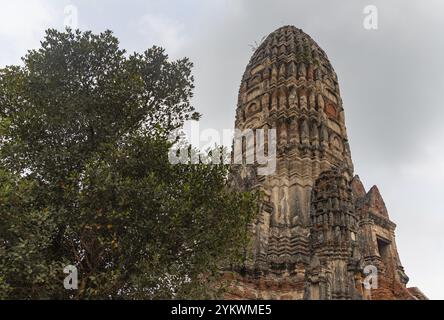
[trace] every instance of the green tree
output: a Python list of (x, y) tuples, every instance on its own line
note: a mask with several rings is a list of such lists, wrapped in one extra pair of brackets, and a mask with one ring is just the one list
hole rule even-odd
[[(171, 62), (162, 48), (154, 47), (141, 54), (127, 54), (110, 31), (99, 34), (68, 30), (64, 32), (48, 30), (40, 49), (31, 51), (24, 57), (22, 66), (8, 66), (0, 71), (0, 298), (105, 299), (112, 298), (133, 299), (214, 297), (218, 292), (209, 283), (217, 278), (219, 266), (241, 262), (244, 249), (248, 242), (247, 226), (256, 211), (256, 195), (227, 189), (226, 179), (229, 168), (225, 165), (186, 164), (172, 165), (168, 160), (168, 152), (175, 142), (167, 139), (172, 130), (180, 128), (186, 120), (200, 118), (190, 103), (193, 88), (192, 65), (187, 58)], [(65, 265), (75, 265), (79, 272), (79, 289), (71, 292), (63, 287)]]

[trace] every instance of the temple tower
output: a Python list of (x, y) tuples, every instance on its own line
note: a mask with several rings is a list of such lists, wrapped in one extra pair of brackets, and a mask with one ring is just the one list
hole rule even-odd
[[(353, 165), (346, 130), (343, 105), (341, 99), (337, 76), (325, 53), (311, 37), (296, 27), (284, 26), (271, 33), (256, 49), (247, 66), (242, 78), (236, 113), (235, 127), (241, 131), (252, 129), (276, 130), (276, 170), (270, 175), (258, 175), (258, 164), (234, 166), (231, 177), (233, 187), (244, 189), (256, 189), (262, 192), (261, 208), (257, 219), (252, 223), (253, 243), (244, 267), (235, 273), (235, 280), (228, 297), (234, 298), (325, 299), (357, 299), (370, 297), (362, 289), (363, 269), (366, 263), (376, 263), (383, 273), (392, 270), (393, 278), (405, 287), (406, 279), (394, 243), (394, 225), (388, 218), (374, 212), (369, 214), (371, 204), (379, 201), (380, 194), (367, 195), (362, 185), (353, 176)], [(392, 243), (391, 249), (385, 248), (389, 268), (385, 267), (378, 246), (376, 232), (384, 234), (385, 244)]]

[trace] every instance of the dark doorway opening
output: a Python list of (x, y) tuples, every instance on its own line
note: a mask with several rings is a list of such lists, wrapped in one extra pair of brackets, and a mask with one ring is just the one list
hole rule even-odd
[(390, 241), (383, 239), (378, 237), (377, 239), (378, 251), (380, 256), (384, 262), (384, 263), (388, 263), (390, 256)]

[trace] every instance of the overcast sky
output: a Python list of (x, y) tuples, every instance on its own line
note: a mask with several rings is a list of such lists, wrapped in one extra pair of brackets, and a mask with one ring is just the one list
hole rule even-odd
[[(103, 31), (110, 28), (121, 41), (121, 46), (131, 52), (144, 50), (155, 44), (165, 47), (172, 58), (187, 56), (193, 61), (196, 84), (194, 104), (203, 115), (200, 128), (232, 129), (240, 80), (252, 52), (250, 46), (282, 25), (294, 25), (309, 34), (326, 52), (338, 75), (355, 169), (368, 190), (372, 185), (377, 184), (386, 202), (391, 218), (397, 225), (397, 243), (401, 260), (410, 279), (409, 286), (417, 286), (432, 299), (444, 299), (444, 183), (444, 109), (442, 104), (444, 89), (444, 2), (440, 0), (417, 1), (333, 0), (324, 1), (206, 0), (195, 1), (103, 0), (66, 1), (62, 0), (0, 0), (0, 66), (19, 63), (26, 50), (38, 46), (46, 28), (62, 29), (67, 16), (64, 12), (67, 5), (74, 5), (77, 10), (78, 27), (83, 30)], [(366, 30), (363, 26), (365, 5), (375, 5), (378, 10), (378, 30)]]

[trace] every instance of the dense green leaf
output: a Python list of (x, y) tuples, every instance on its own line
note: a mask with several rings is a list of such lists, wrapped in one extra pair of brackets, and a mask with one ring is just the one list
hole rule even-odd
[[(214, 297), (217, 292), (210, 282), (217, 279), (219, 267), (242, 262), (244, 248), (248, 242), (247, 226), (256, 211), (256, 195), (227, 189), (226, 181), (228, 166), (220, 164), (172, 165), (168, 160), (168, 151), (173, 145), (166, 138), (171, 131), (181, 127), (186, 120), (199, 118), (190, 103), (193, 87), (192, 64), (186, 59), (171, 62), (162, 48), (154, 47), (141, 54), (126, 54), (110, 31), (96, 35), (90, 32), (48, 30), (40, 49), (29, 51), (23, 60), (23, 66), (8, 66), (0, 71), (0, 298), (41, 299), (137, 299)], [(79, 290), (66, 290), (63, 286), (63, 268), (68, 265), (77, 266), (79, 273)]]

